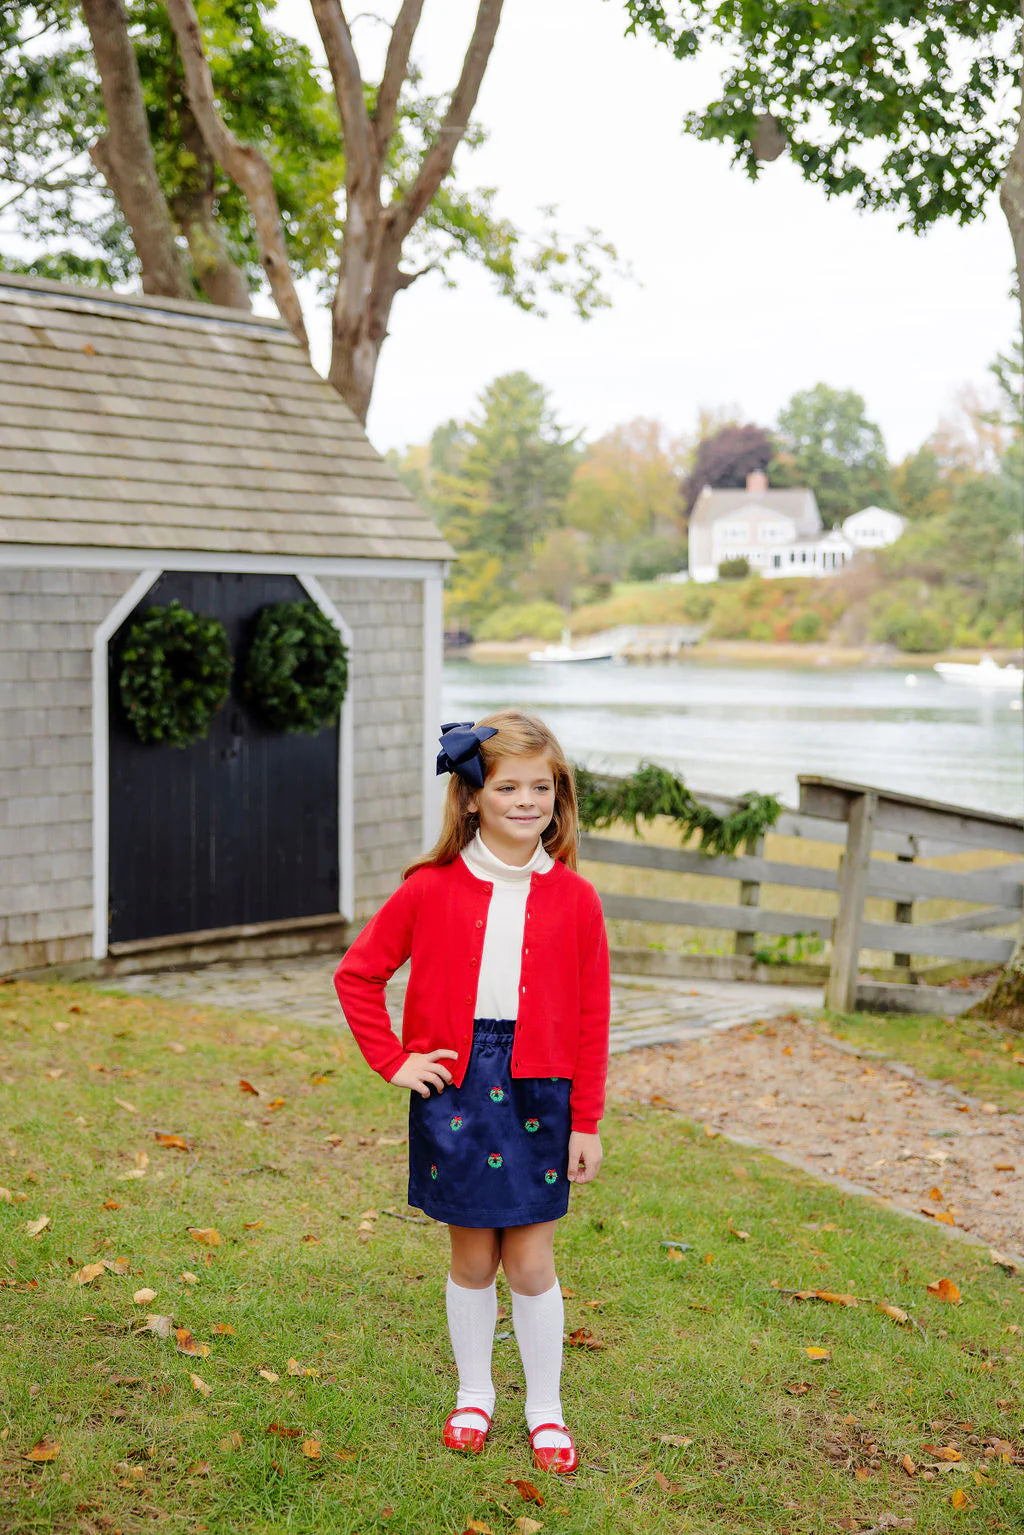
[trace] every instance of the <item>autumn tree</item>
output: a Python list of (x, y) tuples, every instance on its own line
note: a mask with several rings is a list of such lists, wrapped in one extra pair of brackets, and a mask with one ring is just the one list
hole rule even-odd
[(866, 417), (864, 399), (853, 390), (836, 390), (822, 384), (797, 392), (779, 412), (775, 437), (777, 454), (768, 471), (773, 485), (808, 487), (814, 492), (825, 526), (833, 526), (852, 513), (886, 498), (889, 481), (889, 468), (881, 429)]
[(496, 213), (493, 192), (465, 189), (453, 177), (455, 152), (484, 140), (472, 116), (497, 34), (503, 0), (480, 0), (458, 78), (446, 97), (424, 92), (413, 57), (424, 0), (397, 4), (380, 75), (364, 75), (342, 0), (309, 0), (328, 63), (328, 87), (308, 49), (271, 25), (273, 0), (41, 0), (28, 6), (0, 0), (0, 206), (37, 253), (26, 263), (8, 252), (3, 264), (43, 275), (112, 282), (139, 281), (146, 292), (248, 308), (253, 288), (264, 287), (303, 346), (307, 332), (295, 280), (310, 276), (330, 306), (333, 339), (329, 379), (364, 421), (396, 296), (431, 271), (450, 283), (460, 257), (483, 266), (510, 301), (541, 313), (546, 294), (563, 294), (584, 318), (606, 302), (600, 278), (616, 257), (592, 230), (579, 240), (564, 240), (546, 212), (532, 237)]
[(687, 516), (706, 485), (715, 488), (743, 487), (750, 472), (766, 471), (775, 454), (775, 445), (768, 430), (760, 426), (733, 422), (720, 426), (699, 441), (694, 452), (692, 467), (683, 484), (682, 495)]

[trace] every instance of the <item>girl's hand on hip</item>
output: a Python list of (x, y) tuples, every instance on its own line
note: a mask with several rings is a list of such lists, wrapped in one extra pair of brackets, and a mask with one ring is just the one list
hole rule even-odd
[(603, 1155), (600, 1135), (593, 1133), (571, 1132), (568, 1145), (568, 1180), (579, 1185), (594, 1181), (599, 1171)]
[(440, 1061), (442, 1057), (457, 1058), (458, 1052), (448, 1049), (440, 1049), (424, 1054), (412, 1052), (390, 1080), (393, 1085), (414, 1090), (424, 1097), (429, 1099), (432, 1087), (439, 1092), (453, 1080), (450, 1070)]

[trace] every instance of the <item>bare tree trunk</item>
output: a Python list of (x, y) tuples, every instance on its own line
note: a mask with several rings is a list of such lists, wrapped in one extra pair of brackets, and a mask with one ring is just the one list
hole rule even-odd
[[(1022, 67), (1018, 136), (1000, 187), (1000, 202), (1008, 224), (1014, 248), (1021, 313), (1021, 327), (1024, 334), (1024, 67)], [(992, 1019), (1016, 1031), (1024, 1032), (1024, 915), (1014, 951), (1004, 970), (983, 998), (969, 1010), (967, 1016)], [(1024, 20), (1024, 0), (1021, 0), (1022, 24)], [(1024, 46), (1024, 23), (1020, 39)], [(1024, 402), (1018, 402), (1022, 407), (1020, 414), (1024, 415)]]
[(91, 38), (108, 121), (108, 131), (90, 150), (91, 157), (106, 181), (127, 220), (142, 269), (142, 283), (144, 292), (180, 299), (195, 297), (183, 256), (176, 243), (173, 221), (158, 179), (145, 110), (137, 61), (128, 31), (127, 15), (122, 0), (82, 0), (82, 9)]
[(281, 216), (270, 166), (258, 150), (238, 140), (225, 123), (217, 109), (209, 67), (203, 49), (202, 36), (192, 0), (165, 0), (184, 69), (188, 101), (208, 150), (243, 193), (253, 217), (261, 261), (279, 312), (307, 353), (309, 345), (300, 304), (288, 262)]
[(195, 277), (205, 297), (213, 304), (250, 311), (251, 299), (245, 274), (229, 255), (222, 230), (215, 213), (215, 165), (189, 108), (185, 104), (179, 113), (182, 141), (196, 162), (190, 185), (173, 203), (173, 212), (188, 242)]
[(479, 0), (474, 29), (446, 115), (434, 141), (427, 146), (414, 180), (405, 195), (385, 209), (381, 203), (382, 170), (423, 0), (404, 0), (394, 25), (374, 117), (366, 109), (363, 84), (341, 0), (310, 0), (333, 78), (346, 149), (346, 221), (342, 244), (339, 282), (332, 307), (332, 355), (328, 378), (364, 424), (395, 295), (423, 273), (400, 270), (402, 245), (450, 170), (455, 152), (467, 129), (496, 36), (504, 0)]

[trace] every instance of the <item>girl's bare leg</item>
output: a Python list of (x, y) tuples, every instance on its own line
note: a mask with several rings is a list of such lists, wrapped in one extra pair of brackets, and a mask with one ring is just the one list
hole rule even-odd
[(505, 1228), (500, 1237), (501, 1262), (512, 1291), (521, 1295), (534, 1296), (550, 1291), (556, 1280), (553, 1251), (556, 1221)]
[[(495, 1230), (450, 1226), (451, 1264), (446, 1290), (446, 1306), (449, 1329), (459, 1380), (456, 1409), (477, 1408), (492, 1416), (495, 1395), (491, 1377), (491, 1361), (497, 1309), (495, 1279), (499, 1258), (498, 1236)], [(458, 1413), (452, 1420), (454, 1428), (481, 1431), (484, 1422), (477, 1413)]]

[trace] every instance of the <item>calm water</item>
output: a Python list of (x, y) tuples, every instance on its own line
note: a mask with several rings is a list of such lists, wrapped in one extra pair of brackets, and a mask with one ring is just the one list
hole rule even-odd
[[(570, 757), (596, 769), (625, 772), (646, 758), (672, 768), (696, 791), (736, 794), (751, 790), (777, 793), (788, 805), (797, 805), (797, 773), (820, 774), (1016, 816), (1024, 815), (1024, 741), (1019, 697), (944, 684), (925, 662), (919, 670), (740, 666), (688, 661), (631, 665), (490, 665), (458, 659), (445, 663), (443, 694), (445, 719), (473, 719), (501, 706), (517, 706), (538, 713), (554, 728)], [(907, 686), (907, 672), (917, 675), (917, 686)]]

